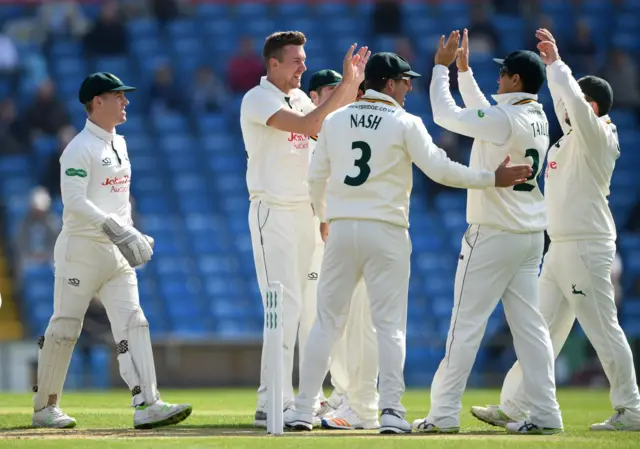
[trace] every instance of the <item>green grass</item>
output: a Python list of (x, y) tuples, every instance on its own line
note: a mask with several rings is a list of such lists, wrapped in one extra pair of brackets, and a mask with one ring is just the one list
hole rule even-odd
[[(150, 431), (139, 431), (132, 429), (132, 409), (127, 407), (130, 400), (125, 389), (120, 391), (98, 392), (70, 392), (64, 395), (61, 404), (65, 412), (77, 419), (79, 426), (71, 430), (31, 429), (31, 394), (0, 394), (0, 448), (24, 447), (53, 448), (79, 447), (86, 448), (161, 448), (168, 447), (184, 449), (203, 447), (228, 448), (276, 448), (323, 447), (328, 444), (352, 448), (472, 448), (539, 448), (545, 445), (554, 448), (640, 448), (640, 432), (589, 432), (589, 423), (604, 421), (611, 413), (607, 390), (559, 390), (558, 395), (563, 411), (565, 434), (552, 436), (513, 436), (475, 420), (468, 412), (471, 406), (488, 404), (497, 402), (499, 391), (471, 390), (465, 394), (461, 418), (462, 432), (457, 435), (425, 435), (381, 436), (375, 432), (359, 431), (331, 431), (315, 430), (310, 433), (287, 433), (282, 437), (266, 436), (264, 432), (251, 427), (256, 398), (254, 390), (163, 390), (163, 399), (172, 402), (190, 402), (194, 407), (194, 412), (183, 424)], [(406, 393), (403, 402), (408, 411), (407, 421), (426, 416), (428, 412), (429, 396), (427, 390), (411, 390)]]

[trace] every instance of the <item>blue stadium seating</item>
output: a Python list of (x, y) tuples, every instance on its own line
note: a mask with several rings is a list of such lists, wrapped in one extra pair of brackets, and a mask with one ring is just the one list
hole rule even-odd
[[(376, 51), (394, 49), (395, 40), (387, 36), (362, 39), (371, 32), (368, 17), (374, 2), (321, 2), (316, 6), (298, 2), (284, 2), (270, 7), (266, 1), (228, 3), (206, 1), (196, 6), (196, 15), (162, 25), (152, 18), (135, 18), (126, 24), (130, 42), (130, 55), (92, 60), (84, 57), (82, 43), (65, 37), (53, 38), (42, 51), (61, 98), (66, 100), (75, 126), (84, 126), (85, 114), (76, 97), (80, 81), (89, 70), (108, 70), (141, 89), (129, 96), (128, 121), (118, 131), (125, 136), (133, 168), (132, 189), (142, 230), (155, 238), (155, 258), (150, 264), (138, 270), (141, 302), (154, 334), (172, 333), (189, 339), (212, 333), (223, 339), (252, 338), (261, 335), (262, 317), (248, 226), (248, 198), (245, 179), (246, 159), (238, 118), (242, 94), (234, 93), (221, 112), (203, 115), (147, 111), (147, 91), (153, 79), (152, 71), (168, 63), (186, 94), (196, 68), (209, 64), (222, 77), (226, 76), (228, 58), (235, 54), (240, 36), (251, 35), (259, 49), (265, 36), (292, 23), (308, 35), (306, 84), (312, 72), (324, 68), (340, 69), (345, 50), (354, 42), (368, 44)], [(433, 204), (424, 198), (430, 187), (421, 174), (416, 174), (411, 214), (411, 233), (413, 246), (406, 374), (408, 384), (427, 386), (441, 358), (453, 302), (453, 283), (461, 237), (466, 228), (465, 212), (466, 198), (464, 191), (448, 191), (437, 195)], [(402, 1), (405, 30), (416, 51), (416, 67), (424, 71), (423, 88), (427, 87), (436, 36), (469, 25), (470, 5), (464, 1)], [(55, 135), (34, 139), (32, 156), (0, 156), (0, 191), (5, 207), (6, 237), (11, 240), (28, 206), (27, 197), (50, 155), (58, 150)], [(635, 168), (640, 160), (635, 148), (640, 140), (635, 113), (614, 108), (611, 116), (619, 129), (622, 154), (612, 181), (610, 203), (620, 229), (638, 197), (638, 183)], [(585, 0), (579, 13), (606, 29), (600, 18), (609, 16), (614, 33), (597, 40), (601, 59), (609, 45), (616, 45), (636, 54), (640, 49), (640, 38), (635, 29), (640, 17), (640, 0), (624, 0), (621, 12), (614, 12), (610, 2)], [(32, 334), (43, 332), (51, 313), (52, 275), (50, 266), (29, 267), (20, 283), (24, 310)], [(622, 232), (619, 242), (625, 265), (625, 287), (630, 293), (623, 306), (623, 324), (631, 336), (640, 336), (640, 299), (630, 292), (633, 278), (640, 276), (640, 235)], [(529, 44), (521, 30), (528, 28), (528, 18), (495, 15), (490, 19), (500, 34), (509, 37), (494, 57)], [(488, 96), (496, 91), (497, 67), (487, 55), (472, 54), (472, 65), (479, 85)], [(435, 140), (442, 131), (431, 120), (428, 93), (416, 91), (407, 97), (407, 110), (421, 116)], [(560, 24), (573, 14), (570, 0), (541, 0), (542, 11)], [(110, 349), (105, 346), (87, 361), (99, 384), (108, 382), (104, 374)], [(0, 5), (0, 22), (29, 13), (26, 7)], [(504, 323), (502, 308), (498, 306), (486, 329), (489, 336)], [(83, 360), (74, 356), (71, 378), (79, 378)], [(552, 111), (549, 95), (544, 88), (539, 100)], [(82, 7), (93, 18), (100, 6), (89, 4)], [(9, 84), (0, 82), (0, 97), (11, 93)], [(481, 352), (477, 363), (488, 363)], [(459, 93), (453, 93), (458, 105), (462, 104)], [(61, 209), (60, 200), (54, 201), (54, 210)]]

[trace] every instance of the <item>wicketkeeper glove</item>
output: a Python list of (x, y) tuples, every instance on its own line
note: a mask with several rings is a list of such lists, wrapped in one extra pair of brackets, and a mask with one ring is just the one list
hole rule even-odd
[(131, 225), (122, 225), (117, 222), (113, 218), (109, 217), (102, 226), (102, 229), (110, 240), (116, 245), (121, 253), (128, 262), (132, 268), (143, 264), (149, 261), (154, 253), (149, 238), (141, 233)]

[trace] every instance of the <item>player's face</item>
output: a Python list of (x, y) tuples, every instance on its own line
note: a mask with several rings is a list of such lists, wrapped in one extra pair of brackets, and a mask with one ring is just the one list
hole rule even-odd
[(319, 106), (323, 104), (329, 97), (334, 90), (335, 90), (336, 86), (324, 86), (318, 90), (317, 93), (318, 93), (317, 98), (314, 102), (317, 106)]
[(393, 94), (392, 96), (400, 105), (404, 107), (406, 94), (412, 90), (411, 79), (407, 77), (395, 80), (394, 81)]
[(301, 79), (302, 75), (307, 69), (305, 64), (306, 56), (303, 46), (292, 45), (288, 45), (283, 48), (281, 61), (278, 61), (277, 68), (280, 77), (287, 82), (290, 89), (300, 88), (301, 84)]
[(100, 108), (100, 115), (106, 120), (117, 125), (126, 122), (126, 107), (129, 103), (128, 99), (125, 97), (124, 92), (109, 92), (99, 97), (101, 98)]
[(500, 70), (499, 74), (498, 85), (499, 85), (497, 93), (500, 94), (514, 92), (515, 87), (519, 80), (519, 76), (515, 75), (509, 74), (504, 65)]

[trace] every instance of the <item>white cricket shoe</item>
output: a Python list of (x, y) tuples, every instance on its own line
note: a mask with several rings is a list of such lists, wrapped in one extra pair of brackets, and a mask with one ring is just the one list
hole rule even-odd
[(516, 421), (512, 419), (503, 412), (498, 405), (489, 405), (485, 407), (477, 406), (472, 406), (471, 410), (471, 414), (479, 420), (493, 426), (501, 427), (505, 427), (507, 423), (512, 423)]
[(368, 430), (381, 428), (378, 419), (370, 420), (362, 420), (359, 415), (359, 414), (349, 407), (345, 408), (341, 408), (332, 413), (331, 417), (324, 417), (322, 420), (322, 427), (328, 429), (350, 430), (359, 429), (364, 429)]
[(312, 414), (298, 413), (294, 408), (290, 408), (285, 410), (283, 419), (285, 428), (290, 430), (305, 431), (311, 431), (313, 427), (314, 416)]
[(625, 410), (618, 410), (607, 420), (601, 423), (592, 424), (589, 428), (593, 431), (640, 431), (640, 422), (632, 419), (627, 415), (625, 415)]
[(147, 406), (145, 405), (137, 406), (134, 415), (134, 428), (139, 429), (151, 429), (179, 423), (185, 420), (192, 412), (192, 406), (188, 404), (170, 404), (158, 399), (154, 404)]
[(417, 419), (413, 421), (412, 426), (413, 430), (422, 433), (447, 433), (451, 434), (459, 432), (460, 428), (459, 426), (449, 427), (441, 427), (436, 425), (432, 422), (428, 420), (428, 417), (421, 419)]
[(411, 433), (411, 427), (400, 412), (389, 408), (387, 408), (382, 410), (381, 414), (380, 433), (383, 434), (390, 434)]
[(56, 405), (51, 405), (33, 413), (32, 420), (32, 426), (36, 427), (57, 428), (62, 429), (75, 427), (77, 423), (75, 419), (67, 415)]
[(505, 427), (508, 433), (517, 434), (542, 435), (549, 435), (561, 433), (563, 432), (563, 428), (557, 428), (543, 427), (526, 420), (517, 422), (507, 423)]

